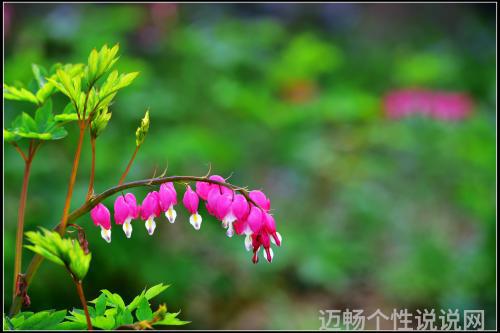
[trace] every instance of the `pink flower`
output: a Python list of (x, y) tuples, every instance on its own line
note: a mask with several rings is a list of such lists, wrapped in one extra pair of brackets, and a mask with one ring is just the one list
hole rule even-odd
[(185, 193), (183, 199), (183, 203), (186, 208), (191, 214), (190, 218), (190, 222), (196, 230), (199, 230), (201, 226), (202, 220), (201, 216), (198, 213), (199, 198), (197, 194), (193, 191), (189, 185), (188, 185)]
[(173, 206), (177, 204), (177, 194), (174, 186), (172, 182), (167, 183), (163, 183), (160, 187), (159, 194), (159, 200), (162, 211), (164, 211), (166, 216), (170, 223), (174, 223), (176, 218), (177, 214)]
[(155, 224), (154, 218), (158, 217), (161, 213), (161, 209), (159, 201), (159, 195), (157, 191), (152, 192), (148, 193), (141, 206), (141, 218), (146, 221), (145, 225), (149, 235), (152, 235), (156, 227), (156, 222)]
[(398, 90), (388, 93), (384, 98), (384, 109), (385, 113), (389, 118), (396, 119), (414, 114), (421, 114), (438, 119), (449, 120), (456, 120), (463, 119), (471, 113), (474, 104), (468, 95), (461, 93), (414, 89), (408, 89), (406, 90)]
[(127, 238), (130, 238), (132, 231), (131, 220), (138, 218), (140, 212), (140, 208), (137, 204), (135, 196), (131, 193), (127, 193), (125, 196), (121, 195), (116, 198), (114, 205), (114, 216), (116, 224), (123, 225), (123, 229)]
[(254, 190), (249, 193), (250, 198), (258, 205), (263, 209), (266, 211), (270, 211), (270, 201), (265, 195), (262, 191), (256, 190)]
[(111, 241), (111, 227), (110, 212), (104, 204), (100, 203), (91, 210), (90, 214), (93, 221), (95, 225), (101, 227), (101, 234), (102, 238), (106, 240), (109, 244)]

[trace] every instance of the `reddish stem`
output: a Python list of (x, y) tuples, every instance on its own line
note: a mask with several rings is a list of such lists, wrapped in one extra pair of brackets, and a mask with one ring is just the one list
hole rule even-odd
[(90, 135), (91, 151), (91, 168), (89, 184), (86, 200), (87, 202), (92, 196), (94, 191), (94, 187), (95, 167), (95, 146), (96, 138), (92, 135)]
[(66, 196), (62, 219), (61, 220), (59, 232), (62, 235), (64, 235), (66, 228), (69, 211), (75, 182), (79, 163), (83, 141), (84, 136), (85, 132), (85, 124), (81, 123), (80, 127), (79, 136), (78, 142), (73, 164), (69, 183), (68, 187), (68, 191)]
[(92, 331), (93, 329), (90, 317), (88, 310), (87, 304), (82, 285), (81, 281), (75, 278), (72, 279), (75, 283), (79, 297), (83, 307), (86, 318), (87, 327), (88, 331)]
[(127, 166), (120, 179), (118, 183), (118, 185), (121, 185), (125, 179), (129, 171), (139, 149), (139, 145), (138, 147), (137, 145), (132, 156)]
[(15, 260), (14, 265), (14, 280), (13, 297), (17, 296), (16, 284), (17, 278), (21, 270), (22, 262), (22, 247), (23, 243), (24, 223), (25, 211), (29, 179), (32, 161), (33, 155), (30, 153), (29, 157), (25, 161), (25, 166), (19, 206), (18, 211), (18, 218), (16, 238)]

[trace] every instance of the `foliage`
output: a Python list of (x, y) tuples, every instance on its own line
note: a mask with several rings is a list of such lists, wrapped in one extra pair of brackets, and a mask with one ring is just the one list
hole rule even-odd
[[(89, 314), (90, 312), (93, 327), (105, 330), (113, 330), (121, 327), (132, 329), (144, 329), (159, 326), (175, 326), (188, 324), (190, 322), (181, 320), (177, 318), (180, 312), (172, 313), (167, 312), (166, 304), (160, 305), (156, 311), (153, 311), (149, 302), (152, 298), (156, 297), (168, 288), (168, 285), (159, 284), (147, 289), (143, 290), (140, 295), (136, 296), (130, 304), (126, 305), (120, 295), (116, 293), (112, 293), (106, 289), (102, 290), (100, 296), (89, 302), (94, 304), (94, 306), (89, 306)], [(76, 308), (68, 312), (65, 310), (56, 311), (52, 310), (41, 311), (36, 313), (32, 312), (21, 312), (11, 318), (4, 314), (3, 323), (4, 330), (82, 330), (86, 328), (86, 322), (83, 310)]]
[(33, 245), (26, 245), (25, 247), (41, 255), (45, 258), (57, 264), (65, 267), (75, 277), (80, 281), (83, 280), (88, 271), (91, 259), (91, 253), (86, 254), (78, 242), (73, 239), (61, 238), (60, 233), (42, 228), (41, 229), (43, 233), (30, 231), (25, 233), (28, 240)]
[[(151, 328), (151, 325), (155, 326), (176, 325), (183, 325), (189, 323), (176, 318), (180, 311), (176, 313), (167, 313), (165, 305), (160, 305), (158, 309), (153, 312), (149, 301), (167, 289), (169, 287), (162, 284), (158, 284), (144, 291), (139, 295), (134, 298), (132, 302), (127, 305), (119, 294), (111, 292), (105, 289), (101, 291), (100, 296), (89, 302), (95, 305), (89, 307), (89, 311), (92, 321), (93, 327), (108, 330), (116, 329), (122, 326), (131, 325), (138, 328)], [(85, 317), (82, 309), (73, 309), (67, 319), (73, 322), (85, 324)]]

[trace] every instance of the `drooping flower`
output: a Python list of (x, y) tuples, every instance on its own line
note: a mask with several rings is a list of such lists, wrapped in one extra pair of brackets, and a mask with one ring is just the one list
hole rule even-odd
[(270, 211), (270, 201), (261, 190), (254, 190), (249, 192), (249, 197), (263, 209), (266, 211)]
[(161, 209), (159, 201), (159, 195), (157, 191), (149, 192), (146, 197), (143, 201), (141, 207), (141, 218), (145, 221), (145, 225), (149, 235), (153, 234), (156, 227), (156, 222), (155, 224), (154, 218), (158, 217), (161, 213)]
[(189, 221), (193, 226), (196, 230), (199, 230), (201, 226), (202, 220), (201, 216), (198, 213), (199, 198), (197, 194), (193, 191), (189, 185), (188, 185), (185, 193), (183, 199), (183, 203), (186, 208), (191, 214)]
[(138, 218), (140, 212), (140, 208), (137, 204), (135, 196), (131, 193), (127, 193), (125, 196), (121, 195), (116, 198), (114, 205), (114, 216), (116, 224), (123, 225), (123, 230), (127, 238), (131, 238), (132, 230), (131, 220)]
[(221, 220), (223, 225), (227, 230), (226, 235), (231, 238), (234, 234), (233, 223), (238, 219), (243, 219), (248, 211), (248, 203), (246, 199), (243, 195), (239, 194), (235, 195), (233, 191), (232, 195), (224, 194), (226, 195), (219, 195), (216, 206), (216, 217)]
[(95, 225), (101, 227), (101, 237), (109, 243), (111, 242), (111, 225), (110, 212), (104, 204), (100, 203), (91, 210), (90, 214), (93, 221)]
[(173, 206), (177, 204), (177, 194), (174, 186), (172, 182), (167, 183), (163, 183), (160, 187), (159, 194), (159, 200), (161, 208), (165, 213), (166, 218), (168, 219), (170, 223), (174, 223), (176, 218), (177, 214)]

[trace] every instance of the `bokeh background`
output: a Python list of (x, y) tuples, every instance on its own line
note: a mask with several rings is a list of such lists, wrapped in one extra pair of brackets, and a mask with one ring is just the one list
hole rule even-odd
[[(161, 282), (173, 284), (159, 301), (166, 302), (170, 310), (182, 310), (181, 318), (193, 321), (186, 329), (319, 329), (319, 309), (362, 309), (369, 314), (378, 308), (388, 314), (393, 309), (485, 309), (487, 328), (495, 328), (496, 260), (496, 74), (495, 4), (4, 4), (4, 83), (30, 82), (32, 62), (49, 67), (56, 62), (85, 62), (91, 49), (120, 42), (119, 70), (142, 72), (134, 84), (118, 94), (109, 126), (97, 142), (96, 187), (97, 193), (116, 184), (134, 149), (134, 131), (148, 106), (151, 110), (151, 129), (127, 180), (148, 178), (168, 166), (169, 174), (204, 175), (211, 163), (213, 173), (230, 176), (233, 183), (262, 189), (269, 195), (284, 245), (275, 250), (274, 263), (253, 265), (240, 237), (228, 239), (219, 224), (202, 209), (204, 224), (198, 233), (188, 224), (185, 209), (179, 208), (178, 221), (172, 226), (162, 217), (153, 237), (148, 236), (142, 222), (136, 222), (132, 239), (126, 239), (120, 228), (114, 228), (112, 244), (105, 243), (87, 215), (79, 221), (86, 229), (94, 259), (84, 287), (90, 300), (104, 288), (120, 293), (128, 302), (145, 287)], [(60, 218), (78, 132), (74, 124), (67, 139), (43, 145), (32, 167), (25, 230), (53, 226)], [(452, 121), (416, 113), (394, 120), (384, 112), (383, 99), (390, 91), (413, 88), (466, 93), (475, 103), (469, 115)], [(17, 206), (24, 164), (12, 147), (4, 147), (4, 306), (10, 306)], [(31, 287), (32, 310), (80, 306), (71, 281), (60, 267), (44, 262)], [(80, 206), (86, 193), (90, 161), (90, 144), (85, 142), (72, 208)], [(32, 112), (32, 106), (6, 101), (3, 117), (7, 123), (20, 111)], [(147, 189), (137, 189), (132, 191), (143, 199)], [(64, 107), (65, 98), (57, 95), (55, 103)], [(24, 267), (33, 254), (25, 250)], [(112, 207), (113, 197), (105, 203)]]

